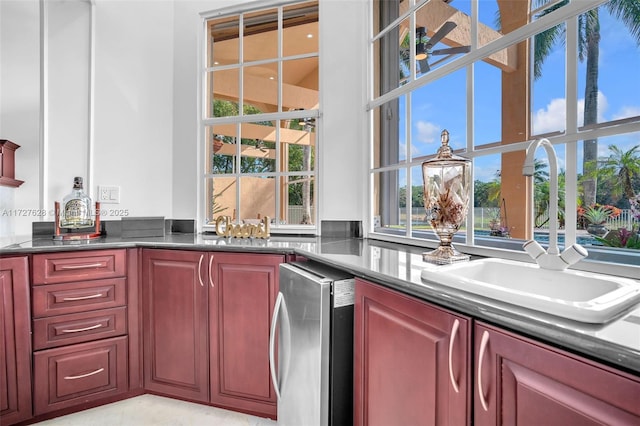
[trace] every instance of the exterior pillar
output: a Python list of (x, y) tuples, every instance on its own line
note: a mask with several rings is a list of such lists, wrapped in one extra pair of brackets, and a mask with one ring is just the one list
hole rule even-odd
[[(502, 72), (502, 144), (507, 144), (529, 140), (531, 132), (530, 105), (531, 88), (530, 83), (530, 66), (529, 41), (526, 40), (517, 45), (517, 69), (512, 72)], [(522, 176), (522, 168), (525, 158), (525, 151), (503, 153), (501, 161), (501, 196), (504, 200), (502, 215), (506, 215), (507, 222), (512, 238), (532, 239), (533, 210), (532, 205), (533, 179)], [(503, 34), (506, 34), (528, 23), (528, 13), (530, 9), (530, 1), (498, 0)]]

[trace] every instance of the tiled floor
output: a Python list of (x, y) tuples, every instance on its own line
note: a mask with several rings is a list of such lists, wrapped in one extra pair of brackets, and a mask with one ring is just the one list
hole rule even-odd
[(203, 405), (151, 395), (143, 395), (136, 397), (49, 420), (37, 423), (40, 426), (198, 426), (202, 425), (211, 426), (277, 426), (276, 422), (271, 420)]

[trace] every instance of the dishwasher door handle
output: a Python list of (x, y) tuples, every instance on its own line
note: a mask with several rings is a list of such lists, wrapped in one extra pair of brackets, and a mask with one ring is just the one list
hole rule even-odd
[(277, 377), (275, 357), (275, 340), (280, 310), (284, 299), (283, 294), (279, 291), (275, 304), (271, 323), (269, 341), (269, 357), (270, 371), (272, 383), (278, 400), (280, 400), (280, 385)]

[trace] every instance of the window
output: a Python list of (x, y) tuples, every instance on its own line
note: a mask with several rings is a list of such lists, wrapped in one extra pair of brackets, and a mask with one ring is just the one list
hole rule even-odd
[[(436, 155), (442, 129), (450, 132), (450, 144), (457, 154), (473, 160), (474, 185), (473, 198), (465, 226), (456, 235), (457, 242), (473, 252), (478, 247), (498, 247), (521, 251), (523, 241), (534, 238), (547, 243), (549, 232), (549, 166), (545, 150), (536, 151), (536, 172), (533, 179), (522, 175), (526, 147), (534, 140), (545, 136), (553, 145), (559, 161), (559, 202), (560, 246), (578, 243), (588, 247), (591, 258), (637, 265), (640, 257), (640, 245), (626, 244), (619, 238), (640, 225), (640, 210), (633, 208), (634, 199), (640, 204), (640, 81), (631, 74), (640, 68), (640, 16), (633, 10), (624, 10), (624, 2), (597, 0), (537, 0), (517, 2), (466, 0), (373, 0), (371, 48), (373, 58), (369, 112), (373, 124), (371, 182), (372, 205), (370, 237), (402, 241), (418, 245), (433, 245), (435, 236), (426, 220), (422, 197), (422, 162)], [(591, 207), (607, 210), (605, 237), (593, 230), (584, 212)]]
[(199, 119), (203, 152), (202, 179), (202, 213), (206, 230), (213, 230), (218, 216), (230, 216), (235, 223), (248, 223), (269, 217), (272, 233), (295, 228), (296, 232), (314, 232), (316, 219), (316, 151), (319, 141), (316, 125), (319, 119), (318, 70), (318, 1), (286, 3), (259, 9), (238, 9), (221, 10), (206, 14), (204, 22), (203, 72), (201, 78), (201, 110)]

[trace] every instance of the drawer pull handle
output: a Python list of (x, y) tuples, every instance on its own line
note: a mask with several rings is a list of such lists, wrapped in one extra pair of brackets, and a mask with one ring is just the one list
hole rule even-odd
[(212, 255), (210, 256), (208, 272), (209, 276), (209, 282), (212, 288), (213, 286), (214, 288), (214, 284), (212, 276), (212, 265), (214, 260), (214, 256)]
[(65, 329), (61, 331), (64, 333), (73, 333), (87, 331), (99, 328), (103, 326), (103, 325), (101, 322), (100, 324), (96, 324), (92, 326), (84, 327), (86, 328), (74, 329)]
[(204, 285), (201, 274), (201, 267), (204, 256), (203, 253), (200, 257), (198, 265), (198, 279), (201, 286), (203, 287)]
[(477, 381), (479, 397), (482, 407), (485, 411), (489, 411), (487, 401), (484, 394), (482, 380), (482, 370), (484, 359), (485, 354), (487, 350), (487, 345), (489, 342), (489, 332), (485, 330), (482, 335), (479, 351), (479, 356), (477, 372)]
[(80, 375), (74, 376), (65, 376), (64, 379), (67, 380), (72, 380), (84, 378), (100, 373), (100, 372), (104, 371), (104, 368), (100, 368), (92, 372)]
[(61, 271), (62, 270), (73, 270), (91, 268), (97, 268), (104, 267), (104, 263), (91, 263), (93, 264), (89, 264), (69, 265), (64, 265), (60, 266)]
[(63, 298), (63, 301), (74, 301), (92, 299), (102, 297), (103, 297), (103, 293), (97, 293), (99, 294), (94, 294), (85, 296), (71, 297), (67, 297)]
[(452, 329), (450, 337), (449, 350), (449, 374), (451, 383), (455, 392), (459, 394), (459, 388), (456, 382), (453, 370), (453, 350), (458, 330), (459, 326), (459, 320), (455, 319)]

